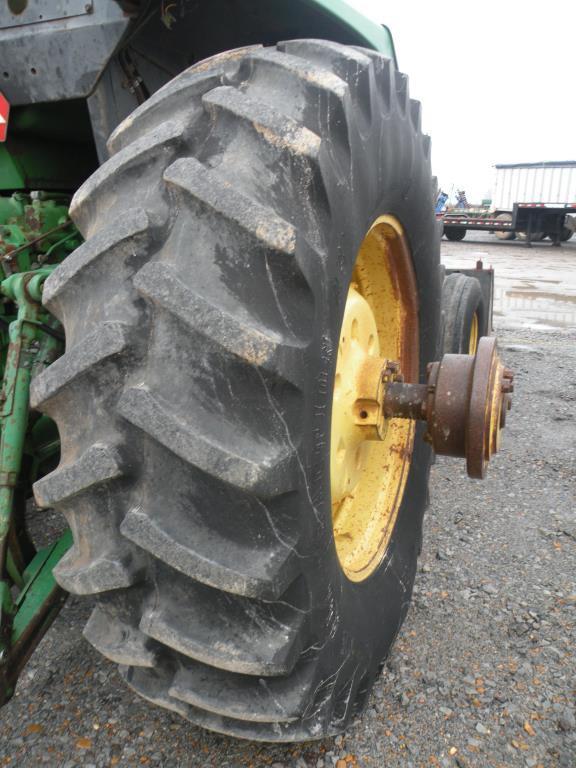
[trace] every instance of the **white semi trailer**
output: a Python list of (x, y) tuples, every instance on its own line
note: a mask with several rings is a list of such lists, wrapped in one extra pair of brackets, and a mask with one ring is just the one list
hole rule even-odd
[(569, 214), (576, 214), (576, 161), (503, 164), (496, 165), (491, 210), (485, 214), (461, 209), (443, 214), (444, 232), (449, 239), (458, 240), (463, 238), (467, 229), (492, 231), (500, 239), (513, 239), (518, 236), (530, 243), (549, 237), (556, 246), (573, 236), (575, 219)]

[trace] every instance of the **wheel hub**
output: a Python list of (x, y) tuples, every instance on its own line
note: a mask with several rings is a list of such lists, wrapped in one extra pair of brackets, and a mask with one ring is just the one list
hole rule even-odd
[[(513, 390), (513, 373), (504, 367), (496, 351), (495, 338), (484, 337), (479, 340), (476, 355), (462, 355), (446, 354), (440, 361), (429, 364), (427, 371), (427, 384), (404, 383), (398, 364), (380, 359), (380, 374), (372, 379), (372, 397), (370, 401), (370, 414), (374, 414), (378, 424), (387, 419), (396, 418), (425, 421), (427, 425), (426, 440), (431, 443), (436, 453), (466, 459), (469, 477), (480, 479), (484, 478), (490, 457), (499, 450), (501, 431), (505, 425), (507, 412), (511, 407), (511, 394)], [(361, 403), (364, 408), (367, 401), (363, 399)]]

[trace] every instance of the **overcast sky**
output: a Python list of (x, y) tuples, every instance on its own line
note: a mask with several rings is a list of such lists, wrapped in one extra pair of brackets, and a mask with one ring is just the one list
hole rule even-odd
[(350, 4), (377, 22), (387, 24), (392, 31), (400, 69), (409, 76), (411, 96), (423, 102), (423, 129), (431, 135), (433, 169), (447, 193), (453, 187), (465, 188), (469, 201), (480, 201), (491, 189), (494, 163), (576, 160), (576, 0), (502, 0), (494, 3), (434, 2), (430, 0), (346, 0)]

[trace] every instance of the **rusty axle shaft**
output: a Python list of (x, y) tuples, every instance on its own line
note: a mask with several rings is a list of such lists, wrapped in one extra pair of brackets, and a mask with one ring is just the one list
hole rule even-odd
[(426, 408), (428, 396), (428, 385), (424, 384), (414, 384), (392, 381), (385, 386), (384, 401), (383, 405), (385, 418), (402, 418), (420, 420), (426, 420)]

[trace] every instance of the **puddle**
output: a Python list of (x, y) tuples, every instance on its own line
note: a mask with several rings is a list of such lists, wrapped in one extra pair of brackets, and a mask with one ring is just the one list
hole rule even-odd
[(557, 293), (547, 291), (508, 289), (504, 286), (498, 284), (497, 279), (494, 294), (494, 314), (524, 326), (563, 328), (576, 327), (576, 295)]
[(486, 267), (491, 266), (495, 269), (494, 318), (502, 320), (503, 324), (524, 327), (559, 329), (576, 328), (576, 243), (571, 242), (560, 249), (550, 248), (534, 248), (530, 249), (512, 248), (478, 251), (470, 242), (471, 249), (460, 248), (446, 252), (443, 246), (442, 262), (448, 267), (473, 267), (477, 259), (481, 259)]
[(506, 291), (506, 296), (510, 299), (522, 298), (525, 299), (534, 299), (547, 300), (555, 303), (559, 302), (576, 303), (576, 295), (565, 295), (542, 291), (530, 290), (525, 291), (521, 289), (515, 288), (515, 289)]

